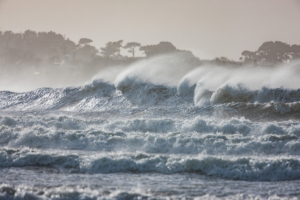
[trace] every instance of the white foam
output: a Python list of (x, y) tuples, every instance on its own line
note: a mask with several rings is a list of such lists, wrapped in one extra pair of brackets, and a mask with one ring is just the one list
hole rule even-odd
[[(56, 117), (27, 116), (20, 118), (14, 118), (8, 117), (0, 118), (0, 143), (2, 147), (13, 148), (17, 148), (21, 147), (51, 149), (105, 151), (125, 151), (130, 152), (141, 151), (149, 153), (162, 153), (214, 155), (268, 155), (272, 156), (285, 155), (296, 155), (300, 153), (299, 145), (300, 127), (298, 123), (290, 122), (281, 123), (275, 122), (262, 123), (254, 122), (244, 119), (215, 120), (198, 117), (193, 119), (180, 120), (180, 119), (175, 120), (166, 118), (148, 119), (106, 120), (99, 118), (88, 119), (68, 117), (63, 115)], [(7, 125), (7, 119), (13, 121), (14, 125)]]
[(104, 173), (133, 172), (143, 173), (152, 172), (167, 174), (186, 172), (196, 172), (208, 175), (232, 179), (258, 181), (295, 180), (300, 178), (300, 159), (295, 157), (282, 158), (248, 157), (227, 157), (205, 156), (159, 155), (155, 155), (139, 153), (135, 154), (121, 153), (89, 155), (83, 155), (61, 154), (58, 152), (54, 154), (25, 151), (17, 151), (1, 150), (0, 163), (0, 167), (14, 167), (37, 166), (46, 166), (58, 168), (62, 171), (70, 173), (87, 173), (91, 174)]

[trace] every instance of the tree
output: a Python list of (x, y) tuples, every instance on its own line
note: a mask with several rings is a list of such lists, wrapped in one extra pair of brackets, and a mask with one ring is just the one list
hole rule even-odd
[(96, 56), (98, 52), (98, 50), (93, 46), (89, 45), (85, 45), (83, 46), (78, 48), (74, 53), (75, 53), (74, 58), (75, 61), (88, 62), (89, 62), (93, 61)]
[(93, 40), (86, 38), (81, 38), (78, 43), (81, 44), (89, 44), (89, 43), (93, 42)]
[(121, 50), (123, 40), (121, 40), (114, 42), (110, 42), (106, 43), (106, 46), (99, 49), (101, 49), (101, 54), (105, 57), (110, 58), (108, 57), (120, 56), (120, 48)]
[(131, 42), (127, 43), (124, 47), (125, 49), (129, 49), (128, 52), (131, 53), (132, 53), (132, 57), (134, 58), (135, 54), (135, 49), (136, 47), (140, 47), (142, 45), (139, 43), (134, 42)]
[(149, 45), (140, 47), (140, 50), (145, 52), (143, 53), (145, 53), (147, 57), (157, 55), (169, 53), (174, 52), (177, 50), (175, 46), (172, 43), (168, 42), (160, 42), (159, 44), (155, 45)]

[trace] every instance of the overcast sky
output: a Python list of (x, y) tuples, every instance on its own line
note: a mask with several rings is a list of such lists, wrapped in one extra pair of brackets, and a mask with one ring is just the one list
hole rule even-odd
[(243, 50), (256, 50), (264, 41), (281, 41), (291, 44), (300, 44), (300, 0), (0, 0), (0, 31), (11, 30), (15, 32), (23, 32), (28, 29), (36, 31), (54, 31), (62, 34), (76, 42), (83, 36), (94, 40), (93, 45), (97, 48), (104, 46), (109, 41), (124, 40), (124, 43), (134, 41), (139, 42), (143, 45), (156, 44), (162, 41), (170, 41), (179, 49), (191, 50), (198, 57), (204, 59), (222, 56), (237, 60)]

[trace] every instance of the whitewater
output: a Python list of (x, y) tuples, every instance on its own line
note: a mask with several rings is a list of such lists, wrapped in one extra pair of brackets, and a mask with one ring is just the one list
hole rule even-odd
[(0, 199), (182, 199), (300, 199), (300, 82), (299, 78), (300, 62), (295, 62), (272, 67), (247, 65), (237, 66), (205, 64), (197, 66), (186, 61), (186, 57), (176, 54), (170, 54), (137, 62), (125, 67), (119, 66), (103, 69), (82, 85), (55, 88), (49, 84), (46, 88), (37, 84), (35, 90), (16, 92), (1, 87), (0, 96)]

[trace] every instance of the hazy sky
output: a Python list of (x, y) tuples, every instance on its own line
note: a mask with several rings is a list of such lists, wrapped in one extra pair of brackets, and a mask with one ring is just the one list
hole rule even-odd
[(123, 39), (124, 43), (134, 41), (142, 43), (143, 45), (156, 44), (161, 41), (170, 41), (179, 49), (191, 50), (197, 56), (203, 59), (224, 56), (237, 60), (243, 50), (256, 50), (263, 42), (279, 40), (291, 44), (300, 44), (300, 0), (0, 0), (0, 31), (11, 30), (15, 32), (22, 32), (28, 29), (39, 31), (54, 31), (62, 34), (76, 42), (83, 36), (94, 40), (93, 45), (98, 48), (104, 46), (106, 42)]

